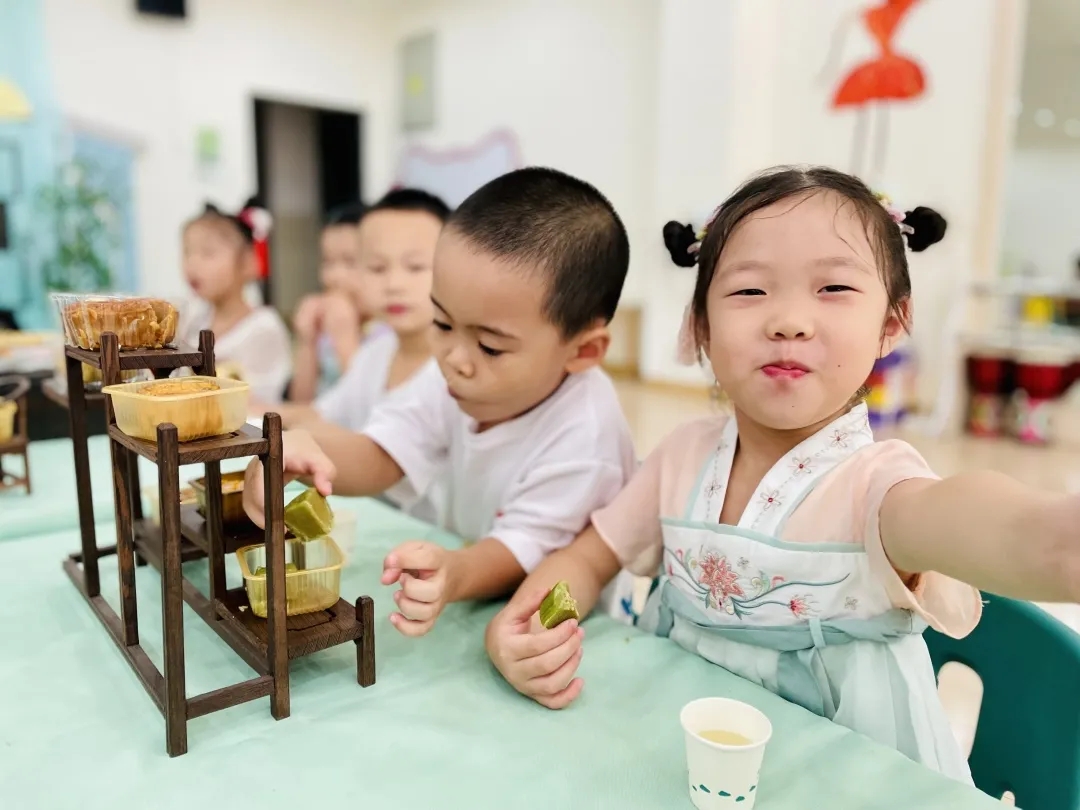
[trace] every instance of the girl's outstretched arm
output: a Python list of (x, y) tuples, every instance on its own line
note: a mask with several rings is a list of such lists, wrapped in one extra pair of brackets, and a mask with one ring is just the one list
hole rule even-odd
[(994, 471), (979, 471), (942, 480), (912, 479), (895, 485), (884, 498), (880, 512), (880, 530), (883, 547), (893, 566), (902, 574), (935, 571), (991, 593), (1026, 600), (1053, 602), (1080, 602), (1080, 497), (1041, 492)]

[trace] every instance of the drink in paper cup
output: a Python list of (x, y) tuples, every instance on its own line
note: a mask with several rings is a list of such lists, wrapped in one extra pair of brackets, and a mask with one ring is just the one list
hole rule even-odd
[(766, 745), (771, 737), (772, 727), (767, 717), (756, 708), (736, 700), (724, 698), (702, 698), (686, 704), (679, 715), (684, 732), (687, 757), (689, 792), (694, 806), (700, 810), (750, 810), (754, 805), (757, 794), (759, 773)]

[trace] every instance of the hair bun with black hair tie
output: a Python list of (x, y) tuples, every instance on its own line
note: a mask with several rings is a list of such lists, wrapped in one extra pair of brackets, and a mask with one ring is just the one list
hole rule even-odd
[(943, 216), (929, 207), (920, 206), (905, 213), (903, 223), (912, 230), (906, 234), (908, 248), (914, 252), (920, 252), (942, 240), (947, 228), (947, 222)]
[(682, 267), (694, 267), (697, 263), (697, 254), (690, 249), (698, 241), (696, 233), (691, 225), (670, 220), (663, 228), (664, 243), (675, 265)]

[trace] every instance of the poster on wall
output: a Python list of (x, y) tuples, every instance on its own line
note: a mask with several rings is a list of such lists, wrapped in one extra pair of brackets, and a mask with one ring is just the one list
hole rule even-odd
[(460, 148), (439, 149), (416, 145), (406, 148), (399, 163), (394, 182), (394, 186), (420, 188), (439, 196), (450, 205), (455, 207), (480, 186), (492, 179), (523, 166), (517, 138), (508, 130), (499, 130), (486, 136), (475, 144)]
[(853, 16), (845, 17), (837, 27), (824, 74), (831, 75), (853, 22), (858, 18), (864, 30), (876, 46), (877, 56), (851, 67), (835, 85), (830, 100), (830, 108), (839, 111), (855, 110), (855, 122), (849, 171), (873, 184), (881, 180), (888, 154), (890, 108), (896, 104), (916, 101), (925, 95), (927, 86), (926, 73), (920, 63), (909, 55), (897, 52), (894, 47), (895, 35), (911, 10), (921, 0), (885, 0), (876, 4), (864, 7)]
[(402, 128), (407, 131), (415, 131), (431, 129), (435, 124), (434, 64), (435, 60), (435, 34), (425, 34), (405, 40), (402, 44), (400, 50), (402, 89)]

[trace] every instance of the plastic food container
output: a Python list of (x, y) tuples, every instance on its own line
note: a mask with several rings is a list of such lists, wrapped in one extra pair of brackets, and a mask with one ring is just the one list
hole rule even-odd
[(215, 377), (189, 376), (171, 379), (121, 384), (103, 387), (102, 391), (111, 397), (118, 427), (124, 434), (147, 441), (156, 441), (156, 429), (159, 424), (172, 422), (177, 428), (179, 441), (184, 442), (202, 438), (228, 434), (239, 430), (246, 422), (249, 392), (249, 384)]
[(353, 510), (341, 507), (334, 507), (334, 526), (329, 535), (339, 547), (347, 564), (355, 546), (358, 527), (358, 514)]
[[(243, 488), (245, 476), (244, 470), (221, 474), (222, 498), (222, 518), (224, 523), (246, 522), (248, 519), (243, 506)], [(208, 498), (207, 493), (205, 476), (193, 480), (189, 483), (198, 504), (200, 513), (206, 516)]]
[[(286, 570), (286, 614), (292, 616), (325, 610), (336, 604), (340, 598), (340, 575), (343, 562), (342, 552), (332, 538), (325, 537), (307, 542), (285, 539), (285, 564), (293, 563), (297, 570)], [(258, 617), (267, 618), (267, 586), (265, 573), (255, 573), (266, 565), (266, 546), (259, 544), (238, 549), (236, 554), (252, 611)]]
[(14, 434), (14, 423), (18, 408), (18, 403), (14, 401), (0, 401), (0, 444), (4, 444), (12, 439)]
[(162, 348), (174, 342), (178, 321), (178, 312), (172, 304), (162, 299), (111, 295), (77, 295), (56, 293), (51, 296), (58, 309), (67, 344), (88, 350), (100, 349), (102, 332), (111, 332), (117, 335), (121, 350)]

